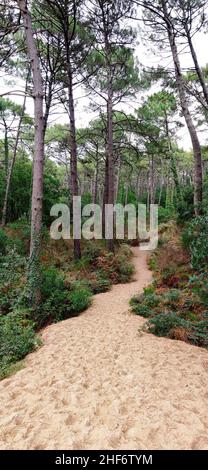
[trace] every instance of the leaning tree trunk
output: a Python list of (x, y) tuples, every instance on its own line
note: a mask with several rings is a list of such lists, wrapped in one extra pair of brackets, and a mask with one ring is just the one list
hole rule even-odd
[(190, 30), (187, 24), (185, 24), (185, 30), (189, 46), (191, 54), (195, 67), (196, 72), (203, 91), (204, 97), (207, 104), (208, 106), (208, 88), (206, 85), (206, 84), (203, 73), (200, 66), (198, 62), (197, 56), (194, 48), (191, 34)]
[(194, 195), (195, 215), (201, 215), (202, 193), (202, 158), (201, 149), (198, 137), (189, 109), (186, 96), (183, 79), (179, 57), (176, 43), (175, 38), (174, 28), (169, 17), (167, 9), (166, 1), (162, 0), (162, 4), (164, 16), (166, 23), (168, 34), (169, 42), (172, 54), (175, 70), (176, 81), (183, 115), (185, 119), (188, 128), (192, 143), (194, 156), (194, 165), (195, 169), (194, 176)]
[(22, 122), (24, 117), (25, 110), (26, 104), (28, 79), (28, 77), (27, 76), (26, 82), (24, 99), (18, 125), (16, 137), (14, 146), (13, 155), (10, 164), (8, 168), (8, 171), (6, 179), (6, 188), (4, 198), (2, 214), (2, 218), (1, 225), (4, 226), (6, 225), (7, 213), (8, 204), (8, 200), (11, 182), (13, 172), (14, 164), (15, 164), (20, 135)]
[(32, 204), (31, 211), (31, 230), (30, 253), (29, 276), (29, 282), (31, 289), (31, 299), (32, 305), (36, 308), (40, 302), (41, 298), (40, 293), (40, 279), (39, 260), (41, 244), (42, 216), (43, 186), (44, 143), (44, 127), (43, 104), (43, 84), (38, 53), (33, 33), (31, 17), (28, 8), (26, 0), (18, 0), (19, 9), (22, 15), (25, 31), (28, 54), (31, 66), (34, 86), (34, 91), (33, 95), (34, 99), (35, 129), (34, 147), (33, 170)]

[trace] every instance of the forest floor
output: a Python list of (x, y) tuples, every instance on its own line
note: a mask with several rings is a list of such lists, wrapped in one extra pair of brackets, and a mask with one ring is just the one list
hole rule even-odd
[(95, 296), (92, 306), (80, 316), (49, 326), (42, 331), (43, 346), (26, 358), (26, 367), (0, 383), (0, 449), (6, 449), (153, 449), (208, 449), (207, 384), (208, 356), (206, 350), (182, 342), (154, 336), (146, 333), (142, 330), (145, 320), (129, 312), (129, 300), (151, 282), (152, 275), (147, 266), (147, 254), (133, 247), (135, 268), (134, 280), (128, 284), (113, 286), (112, 290)]

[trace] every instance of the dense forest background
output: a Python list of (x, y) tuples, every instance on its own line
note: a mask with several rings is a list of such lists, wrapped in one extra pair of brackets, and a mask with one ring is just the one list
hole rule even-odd
[[(92, 293), (106, 291), (114, 282), (128, 282), (133, 272), (130, 249), (125, 244), (110, 240), (97, 242), (80, 240), (55, 242), (50, 240), (49, 231), (51, 222), (50, 211), (53, 204), (62, 203), (71, 206), (73, 196), (82, 195), (82, 206), (95, 202), (103, 207), (103, 227), (105, 222), (105, 204), (146, 204), (148, 213), (151, 204), (159, 204), (159, 223), (164, 225), (173, 220), (178, 231), (183, 231), (184, 248), (189, 250), (196, 287), (202, 294), (206, 308), (207, 256), (208, 149), (205, 136), (208, 122), (208, 67), (200, 64), (196, 51), (195, 37), (202, 31), (207, 38), (207, 0), (157, 0), (153, 1), (103, 0), (62, 0), (6, 1), (0, 4), (0, 60), (2, 85), (8, 85), (9, 91), (0, 93), (0, 211), (1, 217), (0, 240), (0, 336), (3, 342), (1, 353), (3, 375), (9, 364), (23, 357), (36, 343), (35, 330), (52, 321), (57, 321), (79, 313), (89, 305)], [(138, 53), (144, 43), (152, 55), (166, 52), (166, 58), (153, 67), (144, 67)], [(179, 136), (188, 131), (192, 147), (184, 149)], [(183, 53), (192, 60), (192, 67), (183, 68)], [(82, 116), (76, 106), (83, 98), (86, 103)]]

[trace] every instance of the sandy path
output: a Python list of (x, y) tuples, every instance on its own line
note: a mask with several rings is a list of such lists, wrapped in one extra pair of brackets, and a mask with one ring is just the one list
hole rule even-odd
[(173, 341), (138, 332), (138, 328), (143, 324), (143, 319), (128, 313), (128, 302), (131, 296), (139, 291), (151, 281), (151, 275), (146, 264), (146, 254), (134, 248), (137, 281), (129, 284), (116, 286), (108, 293), (96, 295), (91, 308), (81, 316), (49, 327), (43, 331), (44, 346), (27, 358), (27, 368), (0, 383), (0, 449), (158, 449), (208, 449), (208, 418), (207, 414), (208, 394), (208, 355), (206, 351), (178, 341)]

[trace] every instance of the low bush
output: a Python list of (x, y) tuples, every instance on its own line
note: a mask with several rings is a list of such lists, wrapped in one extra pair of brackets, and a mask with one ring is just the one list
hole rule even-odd
[(180, 293), (179, 289), (169, 289), (164, 295), (162, 299), (163, 304), (173, 308), (176, 309), (180, 298)]
[(161, 205), (158, 209), (158, 220), (159, 224), (168, 222), (170, 220), (173, 218), (173, 215), (171, 210), (163, 207)]
[(204, 317), (203, 320), (192, 325), (192, 328), (189, 335), (189, 338), (191, 341), (192, 342), (198, 346), (200, 346), (208, 348), (208, 312), (207, 312), (202, 316)]
[(4, 230), (0, 228), (0, 255), (4, 255), (6, 252), (6, 251), (8, 244), (9, 240)]
[[(159, 336), (166, 336), (170, 338), (188, 342), (198, 346), (208, 348), (208, 274), (206, 263), (203, 269), (199, 269), (194, 271), (190, 264), (190, 257), (188, 252), (182, 248), (180, 240), (180, 232), (176, 230), (172, 235), (166, 245), (157, 250), (155, 255), (156, 259), (156, 266), (154, 284), (144, 289), (144, 293), (137, 296), (132, 299), (131, 304), (133, 312), (148, 319), (146, 326), (148, 331)], [(185, 243), (186, 247), (196, 247), (197, 232), (193, 233), (190, 227), (192, 227), (192, 221), (189, 225), (189, 232), (186, 232)], [(196, 251), (193, 250), (192, 256), (196, 258)]]
[(85, 288), (74, 288), (70, 293), (69, 297), (70, 309), (70, 313), (77, 314), (83, 311), (89, 307), (91, 303), (91, 292), (89, 289)]
[(34, 327), (33, 323), (28, 320), (25, 312), (21, 311), (16, 311), (4, 316), (0, 317), (0, 378), (6, 377), (8, 369), (11, 365), (13, 363), (22, 359), (38, 345), (38, 342), (35, 334)]
[(84, 310), (90, 305), (92, 293), (87, 285), (87, 282), (83, 283), (77, 281), (71, 284), (66, 282), (63, 274), (55, 268), (51, 268), (47, 270), (43, 270), (42, 275), (42, 283), (41, 288), (42, 302), (39, 308), (33, 314), (34, 321), (35, 321), (38, 329), (48, 323), (61, 321), (77, 314), (78, 314)]
[(133, 312), (138, 315), (142, 316), (145, 318), (149, 318), (152, 314), (152, 310), (153, 306), (154, 308), (158, 306), (159, 305), (161, 300), (159, 296), (158, 296), (154, 293), (154, 289), (151, 285), (150, 287), (144, 289), (144, 294), (140, 294), (139, 296), (135, 296), (131, 299), (130, 304), (132, 307)]
[(6, 254), (4, 256), (0, 256), (0, 315), (7, 314), (14, 306), (19, 296), (20, 291), (23, 287), (25, 280), (24, 278), (26, 269), (26, 259), (18, 254), (15, 249), (10, 251)]
[(101, 256), (103, 252), (102, 248), (96, 244), (96, 243), (92, 241), (93, 242), (88, 242), (87, 246), (86, 247), (83, 251), (83, 256), (87, 258), (91, 263), (93, 263), (95, 262), (97, 258)]
[(65, 290), (64, 275), (61, 274), (59, 270), (53, 267), (50, 267), (52, 268), (42, 270), (41, 294), (42, 298), (43, 301), (49, 298), (52, 293), (56, 291), (60, 292)]
[(157, 260), (155, 255), (152, 255), (149, 260), (148, 263), (149, 266), (152, 271), (156, 271), (157, 269)]
[(134, 267), (131, 263), (126, 260), (126, 256), (124, 255), (117, 255), (115, 258), (115, 266), (117, 274), (117, 282), (120, 283), (125, 283), (130, 282), (131, 279), (134, 272)]
[(130, 260), (130, 256), (131, 251), (129, 247), (128, 248), (128, 256), (126, 253), (124, 254), (123, 250), (127, 250), (127, 249), (122, 247), (122, 248), (115, 256), (111, 253), (106, 253), (101, 257), (97, 259), (95, 267), (99, 277), (103, 279), (107, 279), (113, 284), (130, 282), (131, 279), (134, 272), (134, 267)]
[(98, 276), (97, 278), (93, 280), (89, 280), (88, 285), (93, 294), (103, 293), (109, 291), (112, 285), (110, 281), (101, 277)]
[[(50, 265), (54, 247), (51, 246), (44, 261), (44, 249), (41, 255), (41, 265), (45, 266), (41, 272), (40, 286), (41, 294), (41, 305), (35, 309), (31, 308), (31, 295), (27, 272), (28, 268), (21, 244), (16, 243), (18, 239), (13, 231), (25, 231), (25, 237), (28, 236), (27, 223), (23, 220), (17, 222), (7, 227), (8, 235), (4, 231), (0, 230), (0, 245), (1, 249), (0, 260), (0, 341), (2, 341), (0, 353), (1, 371), (1, 377), (5, 377), (12, 369), (13, 363), (22, 359), (34, 346), (37, 342), (35, 338), (35, 331), (50, 323), (60, 321), (77, 315), (89, 307), (91, 303), (92, 294), (101, 292), (105, 292), (111, 288), (112, 283), (126, 282), (130, 280), (134, 270), (130, 260), (132, 254), (130, 248), (124, 244), (119, 247), (116, 255), (106, 252), (102, 247), (90, 242), (85, 249), (83, 258), (78, 262), (74, 262), (68, 256), (68, 245), (64, 252), (64, 271), (59, 270), (63, 264), (61, 260), (59, 268)], [(21, 316), (16, 313), (20, 310), (28, 313)], [(48, 239), (45, 234), (44, 239)], [(1, 339), (5, 336), (4, 341)]]
[(179, 327), (186, 328), (186, 329), (190, 327), (190, 323), (187, 321), (181, 318), (174, 312), (170, 312), (168, 313), (161, 313), (152, 318), (148, 321), (148, 328), (151, 333), (153, 333), (158, 336), (169, 336), (170, 332), (173, 328)]
[(208, 274), (205, 270), (205, 272), (201, 272), (199, 275), (198, 273), (191, 277), (189, 281), (189, 285), (193, 292), (198, 296), (200, 300), (207, 309), (208, 305)]
[(155, 289), (153, 285), (149, 285), (151, 286), (148, 286), (143, 289), (144, 295), (146, 297), (150, 296), (154, 294), (155, 294)]
[(137, 315), (141, 316), (145, 318), (149, 318), (150, 317), (152, 313), (149, 307), (143, 303), (138, 303), (137, 299), (136, 298), (132, 298), (134, 299), (131, 299), (130, 304), (132, 308), (132, 311)]
[(183, 245), (190, 250), (191, 255), (191, 259), (193, 268), (199, 271), (206, 267), (208, 263), (208, 216), (202, 216), (194, 218), (186, 227), (182, 235)]

